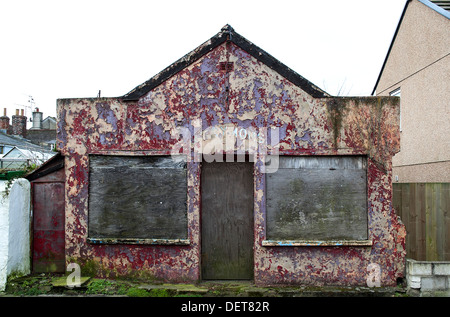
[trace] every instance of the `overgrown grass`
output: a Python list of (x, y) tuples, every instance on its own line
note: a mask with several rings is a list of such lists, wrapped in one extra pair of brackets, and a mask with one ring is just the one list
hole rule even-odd
[(87, 289), (85, 293), (89, 295), (125, 295), (131, 297), (170, 297), (172, 296), (168, 290), (164, 289), (154, 289), (148, 290), (136, 287), (126, 283), (101, 279), (94, 279), (87, 285)]
[(201, 297), (201, 295), (195, 294), (184, 294), (184, 290), (181, 294), (175, 289), (157, 288), (147, 289), (141, 288), (135, 282), (128, 280), (111, 280), (98, 278), (94, 278), (81, 287), (67, 288), (64, 283), (60, 285), (55, 284), (55, 276), (38, 275), (40, 276), (9, 277), (6, 292), (6, 293), (16, 296), (35, 296), (47, 294), (67, 294), (71, 296), (76, 295), (86, 295), (90, 296), (94, 295), (115, 296), (142, 297)]
[(132, 297), (149, 297), (151, 296), (149, 292), (144, 289), (136, 288), (133, 287), (129, 288), (126, 294), (127, 296)]
[(87, 285), (87, 289), (84, 293), (91, 295), (95, 294), (108, 295), (126, 295), (129, 287), (128, 285), (120, 283), (116, 283), (108, 280), (100, 279), (94, 279)]
[(7, 293), (19, 296), (33, 296), (40, 295), (48, 293), (51, 289), (51, 285), (49, 280), (43, 278), (35, 277), (27, 278), (29, 277), (21, 277), (17, 278), (9, 278), (8, 281), (6, 291)]

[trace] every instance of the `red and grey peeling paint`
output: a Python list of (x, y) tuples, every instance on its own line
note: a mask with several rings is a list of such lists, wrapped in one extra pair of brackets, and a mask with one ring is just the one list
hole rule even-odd
[[(398, 100), (390, 97), (344, 98), (333, 97), (315, 98), (233, 43), (225, 42), (152, 89), (136, 101), (125, 101), (120, 98), (58, 99), (58, 146), (65, 158), (66, 180), (66, 261), (95, 262), (101, 275), (125, 275), (138, 273), (173, 282), (201, 280), (200, 179), (201, 163), (191, 160), (188, 164), (188, 245), (91, 244), (87, 242), (87, 227), (89, 172), (89, 154), (153, 155), (169, 154), (180, 139), (179, 128), (187, 128), (193, 136), (195, 132), (194, 122), (199, 119), (203, 130), (213, 127), (230, 126), (245, 128), (279, 127), (280, 140), (278, 150), (280, 155), (342, 155), (363, 154), (368, 156), (368, 229), (370, 245), (296, 246), (264, 246), (265, 234), (265, 174), (261, 171), (263, 156), (257, 157), (254, 166), (254, 278), (255, 284), (367, 285), (369, 263), (378, 265), (381, 271), (381, 285), (391, 286), (396, 284), (396, 279), (403, 276), (405, 229), (392, 208), (391, 161), (393, 155), (399, 151)], [(233, 71), (219, 70), (219, 62), (233, 62)], [(269, 141), (268, 154), (273, 150)], [(194, 157), (194, 144), (190, 152)]]

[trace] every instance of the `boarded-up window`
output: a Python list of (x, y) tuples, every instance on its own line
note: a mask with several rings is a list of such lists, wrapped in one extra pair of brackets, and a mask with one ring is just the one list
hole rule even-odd
[(266, 174), (267, 211), (266, 238), (270, 240), (366, 240), (368, 236), (367, 229), (367, 191), (366, 158), (362, 156), (316, 156), (310, 157), (280, 156), (277, 172)]
[(177, 161), (170, 156), (112, 156), (90, 155), (88, 234), (90, 238), (141, 239), (187, 239), (187, 189), (186, 162), (181, 160)]

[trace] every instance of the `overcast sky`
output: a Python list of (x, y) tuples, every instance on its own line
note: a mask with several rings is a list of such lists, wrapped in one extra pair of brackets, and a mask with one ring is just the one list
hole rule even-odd
[(153, 1), (125, 0), (121, 1), (79, 0), (75, 1), (21, 0), (0, 0), (0, 109), (7, 108), (9, 118), (15, 113), (15, 109), (25, 109), (27, 116), (31, 115), (29, 96), (33, 97), (34, 105), (44, 112), (44, 116), (56, 116), (56, 100), (60, 98), (95, 97), (100, 89), (102, 97), (115, 97), (123, 95), (150, 78), (219, 32), (224, 25), (230, 24), (236, 32), (255, 44), (304, 77), (332, 95), (349, 95), (358, 96), (371, 94), (405, 4), (405, 0), (299, 0), (295, 1), (279, 0), (177, 1), (165, 0)]

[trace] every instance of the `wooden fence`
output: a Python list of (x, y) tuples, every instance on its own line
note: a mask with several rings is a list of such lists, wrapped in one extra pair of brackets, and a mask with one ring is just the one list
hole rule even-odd
[(407, 257), (415, 260), (430, 261), (450, 261), (450, 183), (393, 183), (393, 205), (397, 213), (406, 227), (407, 232), (406, 243)]

